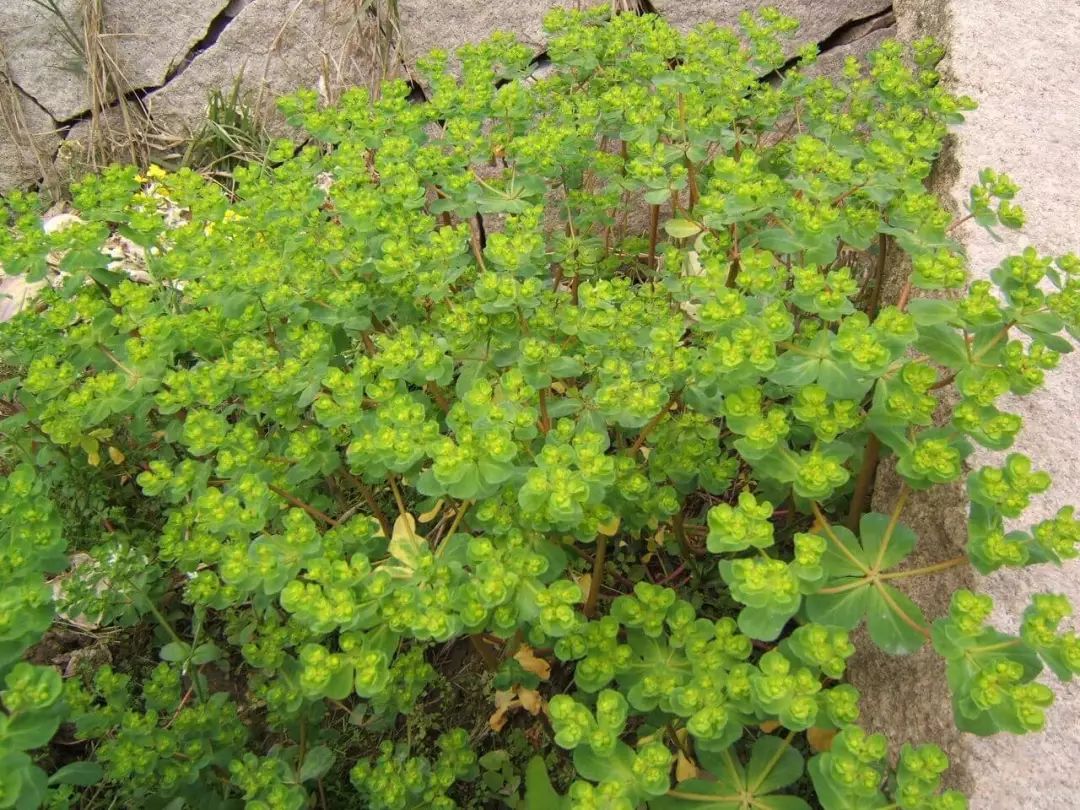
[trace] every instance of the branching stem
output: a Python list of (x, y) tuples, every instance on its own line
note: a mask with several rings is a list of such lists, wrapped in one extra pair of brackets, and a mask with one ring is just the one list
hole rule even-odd
[(862, 461), (856, 482), (850, 505), (846, 523), (848, 529), (855, 533), (863, 513), (876, 472), (880, 456), (881, 442), (875, 434), (871, 433), (867, 440)]
[(650, 272), (656, 269), (656, 250), (658, 235), (659, 215), (660, 205), (650, 205), (650, 223), (649, 240), (648, 261)]
[(332, 527), (338, 525), (338, 521), (323, 512), (315, 507), (307, 503), (285, 490), (275, 485), (270, 484), (268, 488), (273, 492), (294, 506), (302, 509), (313, 517)]
[(594, 559), (589, 591), (584, 607), (584, 615), (588, 618), (592, 618), (595, 614), (606, 557), (608, 537), (602, 533), (597, 540), (597, 550)]

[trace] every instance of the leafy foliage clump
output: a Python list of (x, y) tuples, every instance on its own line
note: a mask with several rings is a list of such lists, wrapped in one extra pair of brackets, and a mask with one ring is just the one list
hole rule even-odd
[[(995, 403), (1036, 390), (1080, 327), (1080, 259), (1024, 252), (970, 286), (950, 215), (924, 185), (948, 129), (970, 105), (939, 87), (933, 43), (884, 44), (864, 66), (850, 59), (837, 80), (817, 76), (812, 47), (781, 74), (793, 22), (772, 12), (743, 17), (741, 34), (707, 25), (683, 37), (657, 17), (556, 11), (549, 17), (551, 72), (534, 82), (529, 50), (506, 36), (424, 60), (429, 98), (414, 104), (400, 81), (321, 109), (313, 92), (282, 100), (282, 109), (313, 141), (277, 144), (265, 162), (236, 170), (229, 192), (193, 172), (112, 168), (72, 188), (80, 221), (45, 234), (35, 197), (9, 196), (0, 253), (6, 271), (55, 282), (1, 334), (5, 361), (21, 370), (6, 385), (0, 555), (0, 807), (73, 806), (103, 794), (124, 807), (295, 808), (328, 804), (394, 809), (494, 805), (533, 808), (805, 808), (808, 789), (823, 808), (961, 809), (964, 797), (940, 788), (947, 760), (935, 746), (905, 747), (890, 766), (885, 739), (859, 728), (858, 692), (843, 679), (856, 627), (889, 654), (909, 654), (930, 641), (947, 662), (958, 727), (980, 734), (1039, 730), (1051, 692), (1035, 680), (1045, 665), (1064, 680), (1080, 670), (1080, 641), (1059, 627), (1072, 610), (1062, 596), (1038, 595), (1014, 637), (987, 626), (990, 598), (964, 590), (933, 625), (894, 582), (970, 562), (979, 572), (1076, 557), (1080, 526), (1070, 509), (1026, 532), (1005, 529), (1050, 482), (1019, 454), (966, 477), (972, 505), (967, 555), (919, 569), (901, 567), (920, 540), (902, 520), (910, 492), (961, 482), (974, 446), (1007, 450), (1021, 422)], [(88, 677), (21, 660), (46, 631), (74, 622), (92, 632), (152, 635), (157, 663), (116, 662)], [(474, 650), (492, 672), (495, 734), (509, 721), (522, 740), (513, 757), (485, 736), (492, 705), (466, 707), (466, 729), (417, 725), (438, 685)], [(988, 170), (972, 192), (969, 216), (988, 228), (1023, 224), (1011, 181)], [(904, 484), (890, 515), (865, 511), (877, 459), (891, 454)], [(898, 300), (886, 305), (882, 289), (890, 250), (910, 256), (912, 272)], [(63, 722), (80, 760), (40, 751)], [(912, 298), (912, 290), (967, 290), (962, 298)], [(956, 409), (935, 420), (942, 397), (955, 390)]]

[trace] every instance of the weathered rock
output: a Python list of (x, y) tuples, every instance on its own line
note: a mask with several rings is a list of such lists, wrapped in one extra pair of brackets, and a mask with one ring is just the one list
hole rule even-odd
[(481, 41), (497, 31), (510, 32), (540, 53), (544, 46), (543, 18), (554, 7), (572, 8), (597, 5), (608, 0), (585, 0), (579, 4), (574, 0), (490, 0), (484, 3), (473, 0), (399, 0), (401, 34), (406, 64), (412, 66), (417, 58), (436, 48), (452, 52), (463, 45)]
[(865, 63), (867, 55), (878, 47), (886, 40), (897, 36), (895, 15), (887, 14), (872, 19), (847, 31), (842, 39), (821, 53), (816, 63), (807, 70), (808, 75), (837, 74), (842, 70), (844, 63), (849, 56), (853, 56)]
[[(957, 134), (955, 155), (960, 170), (949, 193), (958, 201), (964, 200), (980, 169), (987, 166), (1006, 171), (1021, 187), (1019, 201), (1027, 211), (1029, 224), (1022, 233), (1005, 232), (997, 243), (981, 228), (965, 226), (957, 233), (970, 256), (973, 273), (984, 278), (1001, 259), (1032, 245), (1048, 256), (1080, 251), (1077, 213), (1080, 209), (1080, 153), (1074, 140), (1080, 119), (1080, 5), (1052, 0), (1028, 0), (1020, 14), (1009, 0), (951, 0), (953, 22), (948, 47), (953, 88), (980, 102)], [(1076, 730), (1080, 727), (1080, 688), (1050, 680), (1058, 699), (1048, 713), (1046, 733), (1021, 737), (1003, 736), (970, 739), (970, 767), (975, 781), (972, 810), (1011, 807), (1036, 807), (1042, 810), (1070, 810), (1077, 806), (1080, 787)], [(1023, 415), (1026, 426), (1013, 450), (1028, 455), (1055, 480), (1051, 492), (1033, 505), (1023, 524), (1044, 519), (1080, 494), (1080, 446), (1075, 438), (1080, 419), (1080, 354), (1064, 356), (1060, 369), (1048, 375), (1047, 389), (1025, 399), (1001, 402), (1000, 407)], [(1060, 568), (1046, 566), (1018, 571), (1003, 571), (981, 583), (997, 604), (994, 620), (1006, 631), (1015, 631), (1033, 592), (1063, 593), (1080, 605), (1080, 563), (1075, 561)], [(1001, 462), (1001, 458), (985, 451), (972, 461), (976, 466)]]
[(800, 21), (800, 28), (793, 42), (799, 44), (807, 42), (822, 42), (846, 24), (884, 13), (891, 7), (887, 0), (652, 0), (652, 7), (680, 30), (687, 30), (705, 21), (711, 21), (723, 26), (735, 26), (742, 11), (755, 11), (765, 7), (773, 7)]
[(35, 104), (5, 82), (0, 75), (0, 189), (15, 188), (33, 183), (49, 173), (52, 156), (60, 142), (60, 137), (51, 118)]
[[(1003, 258), (1031, 244), (1047, 255), (1080, 250), (1075, 214), (1080, 208), (1080, 155), (1073, 142), (1080, 102), (1080, 6), (1045, 0), (1031, 0), (1020, 15), (1008, 0), (898, 0), (895, 7), (902, 39), (931, 35), (943, 42), (949, 54), (941, 69), (955, 92), (970, 95), (981, 105), (956, 132), (937, 174), (935, 186), (958, 210), (983, 166), (1006, 171), (1019, 185), (1029, 224), (1022, 233), (1004, 232), (998, 243), (978, 227), (963, 225), (956, 234), (968, 253), (973, 276), (984, 277)], [(924, 739), (941, 743), (953, 761), (953, 781), (972, 796), (971, 810), (1010, 808), (1072, 810), (1080, 793), (1076, 735), (1080, 722), (1080, 690), (1073, 684), (1062, 685), (1048, 677), (1058, 696), (1042, 734), (980, 738), (953, 730), (940, 659), (926, 652), (908, 659), (894, 659), (869, 650), (854, 663), (853, 679), (863, 691), (866, 721), (899, 741)], [(1066, 355), (1059, 370), (1049, 375), (1047, 388), (1026, 399), (999, 404), (1024, 416), (1026, 426), (1013, 450), (1027, 454), (1054, 477), (1054, 489), (1030, 508), (1023, 525), (1045, 519), (1080, 490), (1080, 447), (1073, 439), (1080, 415), (1075, 392), (1080, 388), (1080, 355)], [(948, 573), (942, 578), (910, 579), (908, 591), (932, 619), (943, 611), (946, 594), (955, 586), (973, 586), (993, 597), (997, 607), (992, 621), (1004, 631), (1014, 632), (1033, 592), (1063, 593), (1080, 604), (1080, 566), (1074, 561), (1059, 569), (1047, 565), (1018, 571), (1006, 570), (987, 578)], [(959, 490), (930, 502), (916, 502), (904, 518), (925, 539), (914, 565), (945, 559), (963, 545), (966, 501)], [(1001, 462), (997, 455), (980, 451), (972, 461), (974, 467)], [(886, 478), (876, 496), (888, 504), (896, 485)]]
[[(369, 82), (372, 70), (364, 49), (370, 47), (369, 16), (352, 0), (249, 0), (210, 48), (197, 55), (180, 75), (147, 98), (155, 124), (175, 134), (194, 127), (204, 117), (209, 93), (214, 89), (227, 91), (240, 79), (245, 102), (266, 114), (271, 124), (275, 98), (300, 88), (318, 88), (333, 97), (343, 88)], [(281, 122), (276, 121), (276, 129), (281, 132)]]
[[(83, 28), (80, 0), (58, 0), (57, 6), (64, 19), (58, 18), (31, 0), (5, 0), (0, 20), (0, 36), (12, 78), (59, 122), (69, 120), (90, 109), (81, 43)], [(191, 50), (206, 34), (213, 20), (227, 6), (227, 0), (185, 0), (164, 8), (139, 0), (102, 0), (109, 48), (129, 90), (160, 86), (185, 59)]]
[(96, 127), (90, 120), (82, 120), (71, 127), (57, 150), (53, 165), (55, 173), (63, 186), (67, 186), (94, 170), (98, 155), (106, 156), (109, 151), (106, 144), (102, 142), (107, 136), (107, 131), (122, 125), (121, 117), (115, 109), (109, 109), (103, 115), (103, 122)]

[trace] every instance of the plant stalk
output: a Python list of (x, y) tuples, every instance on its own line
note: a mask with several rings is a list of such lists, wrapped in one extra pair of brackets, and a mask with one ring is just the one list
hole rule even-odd
[(600, 534), (597, 540), (597, 550), (594, 559), (589, 591), (584, 607), (584, 614), (587, 618), (591, 618), (595, 615), (606, 556), (608, 539), (606, 535)]

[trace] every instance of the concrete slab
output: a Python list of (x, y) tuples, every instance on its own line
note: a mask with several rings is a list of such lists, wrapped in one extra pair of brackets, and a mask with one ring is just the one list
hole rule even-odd
[[(1021, 6), (1010, 0), (953, 0), (950, 69), (955, 88), (980, 102), (957, 138), (956, 155), (959, 173), (951, 193), (959, 200), (985, 165), (1005, 170), (1020, 186), (1029, 224), (1025, 231), (995, 243), (979, 228), (965, 226), (960, 233), (976, 273), (985, 274), (1003, 258), (1031, 245), (1051, 255), (1080, 250), (1080, 163), (1080, 4), (1053, 0), (1029, 0)], [(1044, 734), (969, 740), (968, 753), (974, 786), (972, 807), (976, 810), (1011, 807), (1070, 810), (1080, 804), (1080, 773), (1075, 766), (1080, 750), (1080, 689), (1075, 685), (1060, 688)], [(1030, 456), (1055, 479), (1051, 493), (1033, 506), (1029, 518), (1041, 521), (1080, 495), (1080, 443), (1075, 438), (1080, 419), (1080, 354), (1067, 355), (1060, 370), (1049, 378), (1048, 389), (1027, 400), (1003, 403), (1024, 416), (1026, 425), (1015, 449)], [(1080, 604), (1080, 562), (1058, 569), (1051, 567), (1001, 572), (985, 581), (985, 590), (996, 599), (998, 626), (1013, 632), (1033, 592), (1067, 593), (1075, 605)], [(994, 463), (988, 453), (975, 463)]]
[[(1028, 228), (996, 242), (977, 226), (963, 225), (956, 233), (967, 249), (974, 277), (985, 277), (1001, 259), (1031, 245), (1050, 256), (1080, 249), (1080, 152), (1076, 140), (1080, 122), (1080, 4), (1055, 0), (1030, 0), (1021, 7), (1013, 0), (897, 0), (895, 7), (901, 37), (936, 36), (949, 49), (943, 71), (955, 92), (973, 97), (981, 106), (957, 132), (936, 179), (938, 190), (959, 209), (980, 169), (987, 166), (1007, 172), (1022, 188), (1019, 200), (1028, 213)], [(1080, 749), (1080, 687), (1047, 681), (1059, 693), (1043, 734), (982, 738), (959, 734), (949, 726), (940, 661), (927, 652), (909, 659), (891, 659), (875, 654), (860, 655), (853, 677), (866, 696), (865, 708), (870, 724), (899, 740), (933, 739), (944, 746), (957, 767), (952, 779), (972, 796), (972, 810), (1015, 808), (1070, 810), (1080, 805), (1080, 771), (1074, 766)], [(1080, 495), (1080, 445), (1075, 438), (1080, 421), (1080, 353), (1069, 355), (1037, 396), (1000, 404), (1025, 416), (1025, 429), (1014, 449), (1029, 455), (1055, 478), (1053, 490), (1030, 508), (1023, 525), (1046, 518)], [(995, 623), (1004, 630), (1015, 631), (1033, 592), (1065, 593), (1080, 606), (1080, 564), (1075, 562), (1060, 569), (1046, 566), (1019, 571), (1003, 571), (987, 579), (954, 574), (952, 580), (920, 583), (912, 594), (931, 617), (941, 614), (948, 589), (974, 585), (996, 599)], [(957, 491), (913, 503), (914, 526), (928, 541), (920, 552), (927, 563), (950, 556), (964, 541), (963, 495)], [(985, 451), (973, 459), (973, 466), (1000, 463), (1000, 456)], [(876, 497), (888, 504), (890, 485), (887, 470)]]

